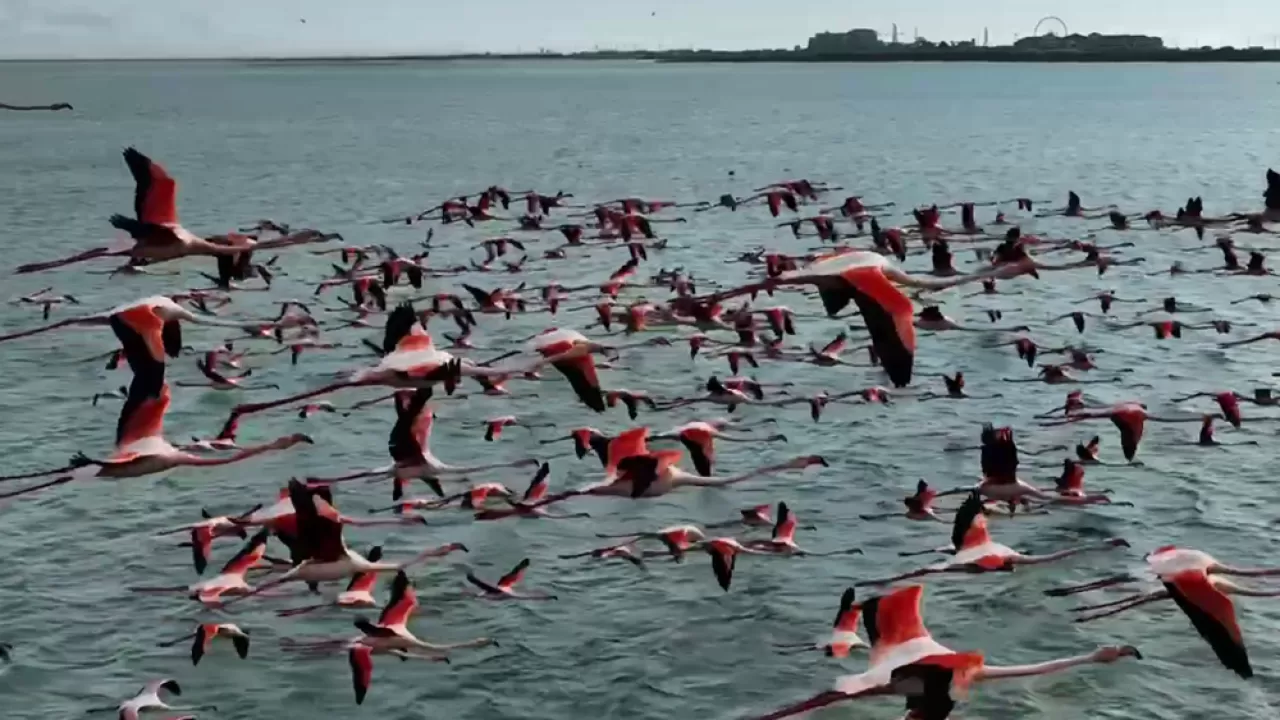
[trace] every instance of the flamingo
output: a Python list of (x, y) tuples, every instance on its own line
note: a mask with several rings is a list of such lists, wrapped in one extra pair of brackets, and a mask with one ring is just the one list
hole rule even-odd
[(232, 456), (220, 458), (202, 457), (176, 449), (163, 436), (163, 422), (170, 403), (170, 392), (167, 384), (160, 384), (158, 394), (152, 395), (145, 388), (151, 381), (138, 375), (134, 382), (118, 423), (116, 450), (104, 460), (94, 460), (82, 454), (76, 456), (68, 466), (54, 470), (15, 476), (0, 477), (0, 481), (56, 475), (56, 479), (2, 494), (0, 498), (14, 497), (80, 479), (99, 478), (132, 478), (166, 472), (178, 467), (206, 467), (232, 464), (269, 452), (287, 449), (299, 444), (313, 444), (313, 440), (305, 434), (295, 433), (261, 445), (244, 448)]
[(772, 553), (747, 546), (732, 538), (718, 537), (702, 541), (699, 545), (711, 558), (713, 574), (722, 590), (728, 592), (731, 586), (732, 576), (735, 569), (737, 556), (741, 554), (762, 555)]
[(662, 496), (682, 487), (726, 487), (757, 478), (790, 470), (797, 470), (817, 465), (824, 467), (829, 466), (825, 459), (816, 455), (801, 456), (785, 462), (763, 467), (733, 476), (698, 476), (680, 469), (677, 465), (684, 453), (677, 450), (664, 450), (653, 452), (642, 452), (619, 460), (617, 464), (618, 476), (600, 482), (550, 496), (538, 504), (545, 505), (580, 496), (599, 496), (649, 498)]
[(520, 500), (515, 500), (513, 495), (509, 493), (505, 496), (511, 508), (499, 509), (483, 509), (476, 512), (475, 519), (479, 521), (499, 520), (514, 516), (532, 518), (566, 519), (590, 517), (589, 513), (554, 514), (548, 511), (540, 502), (547, 497), (549, 486), (548, 480), (551, 469), (549, 463), (544, 462), (540, 466)]
[(832, 625), (832, 633), (815, 643), (804, 643), (796, 645), (784, 645), (779, 648), (788, 654), (815, 650), (820, 650), (828, 657), (840, 659), (847, 658), (852, 650), (866, 646), (865, 642), (858, 636), (856, 632), (862, 609), (856, 602), (856, 591), (851, 586), (843, 592), (838, 610)]
[[(144, 265), (200, 255), (231, 256), (244, 253), (245, 245), (223, 244), (199, 237), (179, 224), (176, 202), (177, 183), (160, 164), (130, 146), (122, 153), (135, 182), (134, 218), (114, 214), (109, 220), (112, 226), (129, 234), (133, 240), (133, 246), (120, 251), (108, 247), (96, 248), (64, 259), (21, 266), (15, 271), (20, 274), (48, 270), (84, 261), (107, 257), (129, 257), (133, 265)], [(246, 240), (249, 247), (264, 250), (317, 241), (309, 235), (302, 239), (286, 238), (258, 243)]]
[(202, 509), (201, 514), (204, 519), (198, 522), (159, 532), (157, 536), (171, 535), (185, 532), (189, 533), (190, 541), (181, 545), (192, 547), (193, 564), (198, 574), (202, 574), (206, 568), (213, 540), (224, 537), (232, 537), (247, 538), (247, 532), (239, 520), (261, 508), (259, 504), (237, 518), (226, 516), (213, 516), (206, 510)]
[(1088, 664), (1110, 664), (1126, 657), (1143, 658), (1137, 648), (1130, 646), (1104, 646), (1088, 654), (1024, 666), (994, 666), (986, 664), (984, 656), (977, 652), (956, 652), (935, 641), (924, 625), (921, 614), (922, 585), (910, 585), (862, 603), (862, 616), (871, 645), (870, 664), (866, 672), (839, 678), (832, 689), (753, 720), (781, 720), (841, 702), (877, 696), (896, 695), (906, 696), (907, 717), (940, 720), (949, 716), (955, 704), (951, 694), (962, 694), (970, 685), (991, 680), (1045, 675)]
[(1130, 546), (1123, 538), (1112, 538), (1099, 543), (1068, 549), (1045, 555), (1025, 555), (991, 540), (988, 530), (983, 501), (978, 491), (974, 490), (958, 510), (953, 527), (952, 539), (954, 559), (885, 579), (862, 581), (858, 585), (882, 585), (934, 574), (977, 574), (996, 571), (1011, 572), (1018, 566), (1049, 563), (1088, 551)]
[(119, 338), (122, 334), (139, 338), (153, 357), (162, 364), (164, 355), (176, 358), (182, 349), (182, 338), (180, 322), (184, 321), (202, 325), (235, 328), (251, 332), (259, 330), (264, 324), (259, 321), (237, 321), (223, 320), (194, 314), (169, 297), (159, 295), (148, 297), (98, 313), (66, 319), (44, 326), (0, 336), (0, 342), (36, 335), (75, 325), (111, 326)]
[(1229, 596), (1260, 597), (1280, 597), (1280, 590), (1261, 590), (1246, 588), (1218, 576), (1224, 574), (1256, 576), (1280, 574), (1273, 570), (1246, 570), (1226, 568), (1204, 553), (1166, 545), (1148, 554), (1146, 558), (1150, 571), (1161, 581), (1162, 589), (1106, 603), (1079, 607), (1076, 611), (1104, 611), (1076, 617), (1075, 623), (1086, 622), (1118, 614), (1157, 601), (1172, 599), (1189, 619), (1196, 630), (1208, 643), (1223, 666), (1245, 679), (1252, 677), (1253, 672), (1233, 604)]
[(1071, 412), (1062, 420), (1041, 422), (1044, 427), (1057, 426), (1093, 419), (1108, 419), (1120, 430), (1122, 450), (1126, 460), (1132, 462), (1135, 456), (1142, 437), (1146, 422), (1176, 423), (1181, 422), (1201, 422), (1201, 417), (1175, 418), (1157, 417), (1149, 415), (1144, 404), (1136, 402), (1126, 402), (1102, 410), (1092, 411), (1082, 410)]
[[(409, 303), (402, 303), (388, 315), (382, 348), (384, 355), (376, 366), (356, 371), (343, 380), (287, 397), (265, 402), (237, 405), (232, 413), (243, 415), (265, 411), (349, 388), (373, 386), (383, 386), (401, 389), (426, 389), (442, 383), (450, 395), (462, 376), (502, 379), (536, 369), (543, 361), (521, 369), (495, 369), (455, 358), (452, 354), (438, 349)], [(516, 354), (509, 353), (486, 363), (491, 364)]]
[[(180, 697), (183, 691), (176, 680), (166, 678), (152, 681), (143, 686), (135, 696), (115, 706), (96, 708), (87, 711), (88, 714), (103, 712), (118, 712), (119, 720), (139, 720), (143, 711), (150, 710), (183, 711), (189, 712), (216, 711), (218, 706), (211, 705), (184, 707), (169, 706), (159, 697), (162, 691)], [(195, 716), (184, 716), (191, 719)]]
[(585, 427), (571, 430), (567, 436), (558, 438), (539, 441), (543, 445), (551, 444), (569, 440), (573, 442), (575, 455), (580, 460), (592, 451), (596, 452), (603, 465), (606, 461), (608, 445), (610, 438), (595, 428)]
[(226, 637), (231, 641), (238, 656), (242, 659), (247, 658), (250, 648), (250, 634), (238, 626), (230, 623), (203, 623), (198, 625), (195, 630), (174, 640), (159, 643), (157, 647), (171, 647), (187, 640), (194, 640), (190, 652), (193, 665), (197, 665), (210, 648), (213, 641), (218, 637)]
[(602, 392), (595, 364), (591, 357), (592, 353), (617, 352), (613, 348), (593, 342), (574, 330), (551, 328), (534, 337), (530, 342), (532, 349), (548, 360), (569, 382), (575, 394), (582, 403), (595, 412), (604, 412), (606, 408), (605, 398)]
[(644, 539), (653, 539), (662, 542), (666, 549), (666, 553), (659, 554), (669, 554), (677, 562), (682, 562), (685, 553), (699, 544), (706, 539), (705, 533), (694, 525), (680, 525), (661, 529), (657, 531), (618, 535), (604, 534), (596, 534), (601, 538), (627, 538), (625, 545), (632, 545)]
[(660, 435), (655, 435), (653, 439), (678, 439), (687, 450), (698, 474), (704, 476), (711, 476), (715, 456), (714, 443), (716, 439), (728, 442), (745, 442), (756, 443), (787, 442), (787, 437), (781, 433), (759, 438), (730, 435), (723, 432), (723, 425), (697, 421), (687, 423)]
[(306, 557), (288, 571), (231, 600), (227, 604), (249, 598), (282, 584), (294, 581), (303, 581), (311, 584), (347, 578), (363, 573), (377, 573), (396, 572), (447, 551), (442, 549), (428, 549), (407, 562), (397, 563), (369, 560), (347, 547), (342, 535), (343, 523), (329, 512), (321, 513), (312, 494), (305, 485), (295, 479), (289, 482), (289, 494), (296, 516), (299, 543)]
[(418, 606), (418, 600), (412, 584), (403, 570), (394, 577), (390, 599), (375, 624), (361, 617), (353, 623), (364, 635), (348, 648), (349, 661), (353, 674), (353, 685), (357, 704), (361, 704), (366, 696), (371, 682), (373, 654), (381, 652), (394, 654), (402, 658), (447, 659), (449, 650), (497, 645), (495, 639), (479, 638), (469, 641), (450, 644), (437, 644), (422, 640), (408, 630), (407, 625)]
[(834, 317), (852, 301), (866, 319), (874, 351), (896, 387), (905, 387), (911, 380), (916, 343), (911, 300), (895, 285), (932, 290), (939, 290), (994, 277), (1011, 277), (1031, 271), (1037, 264), (1028, 258), (972, 275), (959, 275), (943, 279), (915, 277), (896, 268), (885, 257), (873, 252), (853, 251), (825, 258), (801, 269), (785, 272), (766, 281), (715, 295), (720, 299), (788, 286), (816, 285), (827, 315)]
[(251, 591), (246, 579), (248, 571), (258, 566), (266, 557), (266, 546), (270, 533), (264, 529), (255, 534), (222, 568), (217, 576), (186, 586), (156, 587), (132, 587), (130, 591), (142, 593), (183, 593), (207, 606), (219, 605), (223, 596), (243, 595)]
[(936, 513), (949, 511), (941, 511), (933, 507), (933, 503), (938, 495), (937, 491), (931, 489), (924, 479), (918, 481), (915, 493), (904, 498), (905, 512), (864, 515), (858, 516), (864, 520), (879, 520), (900, 517), (915, 521), (926, 521), (947, 522)]
[(520, 593), (515, 588), (521, 582), (527, 569), (531, 565), (530, 560), (526, 558), (521, 561), (509, 572), (501, 577), (495, 585), (477, 577), (473, 572), (467, 572), (466, 579), (470, 584), (480, 589), (479, 597), (494, 600), (557, 600), (557, 595), (545, 593)]
[(776, 516), (777, 518), (770, 540), (752, 540), (745, 543), (747, 548), (777, 555), (825, 557), (838, 555), (863, 554), (862, 549), (854, 548), (848, 550), (823, 553), (816, 553), (802, 549), (795, 542), (794, 535), (798, 527), (796, 519), (785, 502), (779, 502)]
[[(376, 585), (378, 576), (377, 572), (367, 572), (354, 575), (345, 589), (331, 602), (276, 611), (278, 616), (287, 617), (310, 613), (327, 607), (348, 608), (368, 608), (378, 606), (372, 593)], [(382, 546), (373, 546), (365, 557), (372, 562), (379, 562), (382, 557)]]
[(561, 559), (578, 559), (588, 557), (601, 560), (613, 559), (615, 558), (624, 560), (639, 568), (644, 569), (643, 556), (638, 553), (634, 545), (630, 543), (618, 544), (579, 553), (564, 554), (557, 556)]

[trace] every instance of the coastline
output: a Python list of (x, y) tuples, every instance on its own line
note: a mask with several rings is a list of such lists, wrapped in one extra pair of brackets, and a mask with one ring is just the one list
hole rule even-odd
[(598, 51), (567, 53), (481, 53), (252, 57), (126, 58), (0, 59), (0, 63), (65, 63), (196, 62), (270, 64), (483, 62), (488, 61), (627, 61), (688, 64), (695, 63), (1032, 63), (1049, 64), (1072, 63), (1106, 64), (1121, 63), (1249, 63), (1280, 62), (1280, 50), (1224, 48), (1184, 50), (1168, 49), (1153, 51), (1025, 51), (1007, 47), (932, 47), (927, 48), (887, 49), (870, 52), (829, 54), (810, 52), (806, 50), (748, 50)]

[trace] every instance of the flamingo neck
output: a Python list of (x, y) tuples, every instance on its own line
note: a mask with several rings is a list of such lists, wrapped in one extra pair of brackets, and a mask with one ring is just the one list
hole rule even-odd
[(974, 680), (981, 681), (1035, 676), (1055, 673), (1072, 668), (1097, 662), (1091, 654), (1077, 656), (1049, 661), (1037, 664), (1012, 666), (994, 666), (984, 665)]
[(186, 466), (217, 466), (230, 464), (244, 460), (278, 449), (274, 442), (246, 448), (231, 456), (224, 458), (210, 458), (191, 455), (184, 455), (180, 464)]

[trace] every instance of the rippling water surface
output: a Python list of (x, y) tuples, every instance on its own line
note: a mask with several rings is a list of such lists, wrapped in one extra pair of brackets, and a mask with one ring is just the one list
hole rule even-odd
[[(423, 230), (367, 222), (496, 183), (603, 200), (627, 196), (704, 200), (798, 175), (840, 183), (874, 201), (916, 202), (1082, 194), (1086, 203), (1169, 211), (1190, 195), (1204, 195), (1208, 215), (1260, 207), (1263, 170), (1280, 161), (1280, 76), (1273, 66), (661, 66), (622, 64), (128, 64), (0, 64), (0, 97), (11, 102), (73, 102), (75, 114), (0, 114), (0, 229), (7, 265), (62, 255), (110, 238), (106, 217), (131, 209), (132, 187), (119, 149), (134, 143), (179, 177), (184, 224), (212, 234), (265, 216), (412, 251)], [(180, 585), (195, 580), (187, 552), (151, 531), (193, 520), (201, 507), (227, 514), (270, 499), (288, 478), (383, 465), (392, 409), (384, 405), (348, 419), (269, 413), (244, 422), (242, 441), (306, 430), (318, 445), (227, 468), (66, 487), (0, 507), (0, 640), (15, 644), (15, 663), (0, 669), (0, 705), (6, 718), (70, 717), (125, 696), (150, 677), (176, 676), (193, 701), (219, 704), (215, 718), (733, 718), (817, 691), (866, 660), (777, 655), (772, 644), (816, 639), (827, 627), (846, 584), (918, 566), (897, 551), (945, 543), (947, 527), (858, 521), (858, 513), (891, 511), (921, 476), (944, 488), (976, 475), (977, 453), (943, 453), (945, 444), (974, 441), (981, 421), (1016, 424), (1028, 446), (1082, 440), (1093, 428), (1036, 429), (1029, 416), (1060, 403), (1061, 389), (999, 383), (1031, 372), (988, 333), (921, 338), (916, 386), (938, 385), (931, 373), (964, 370), (970, 392), (1002, 399), (833, 408), (815, 425), (804, 407), (740, 410), (745, 418), (777, 417), (790, 445), (722, 447), (719, 466), (732, 472), (804, 452), (824, 453), (832, 468), (647, 501), (579, 500), (590, 521), (467, 523), (465, 514), (439, 514), (428, 528), (348, 531), (353, 548), (384, 542), (391, 557), (456, 539), (473, 549), (466, 562), (494, 577), (529, 555), (528, 585), (557, 592), (559, 602), (491, 605), (461, 597), (461, 569), (446, 562), (420, 571), (420, 634), (436, 641), (494, 635), (502, 648), (457, 655), (451, 667), (378, 660), (370, 699), (354, 706), (345, 659), (303, 660), (281, 654), (278, 638), (348, 634), (350, 614), (277, 619), (278, 600), (239, 605), (234, 614), (256, 643), (246, 662), (221, 645), (194, 670), (181, 651), (154, 647), (206, 615), (181, 598), (130, 595), (126, 585)], [(931, 583), (925, 616), (938, 639), (957, 649), (981, 648), (993, 663), (1020, 663), (1083, 652), (1102, 642), (1136, 642), (1147, 660), (983, 687), (955, 715), (974, 718), (1246, 718), (1274, 716), (1280, 609), (1263, 599), (1237, 603), (1258, 677), (1246, 683), (1229, 674), (1171, 606), (1080, 627), (1042, 589), (1141, 565), (1141, 554), (1167, 542), (1194, 546), (1240, 564), (1274, 564), (1274, 424), (1250, 423), (1222, 438), (1259, 440), (1258, 447), (1200, 450), (1191, 425), (1150, 426), (1136, 467), (1091, 468), (1088, 482), (1137, 504), (993, 523), (996, 539), (1035, 552), (1120, 534), (1135, 548), (1002, 575)], [(944, 296), (947, 313), (976, 326), (996, 307), (1048, 344), (1083, 340), (1101, 349), (1096, 377), (1124, 371), (1125, 383), (1090, 388), (1097, 401), (1141, 398), (1161, 413), (1207, 411), (1205, 400), (1170, 406), (1179, 392), (1268, 385), (1275, 349), (1264, 344), (1223, 352), (1209, 331), (1159, 343), (1145, 330), (1113, 332), (1096, 323), (1077, 339), (1068, 323), (1038, 326), (1103, 287), (1151, 300), (1174, 294), (1261, 332), (1279, 323), (1274, 307), (1228, 301), (1275, 288), (1274, 278), (1147, 277), (1177, 258), (1196, 268), (1218, 264), (1190, 232), (1131, 233), (1148, 266), (1054, 275), (1006, 284), (1021, 295), (962, 300), (959, 292)], [(87, 398), (127, 380), (85, 359), (113, 348), (113, 336), (97, 328), (7, 344), (0, 349), (0, 446), (6, 474), (57, 465), (78, 449), (100, 455), (111, 446), (118, 404), (91, 406)], [(639, 573), (629, 566), (554, 560), (555, 553), (592, 547), (597, 533), (730, 518), (738, 507), (784, 500), (817, 529), (799, 537), (815, 550), (861, 545), (865, 557), (742, 560), (731, 593), (719, 592), (704, 557)], [(536, 442), (554, 431), (513, 429), (493, 445), (463, 423), (511, 411), (532, 421), (620, 430), (629, 424), (619, 412), (588, 418), (558, 375), (535, 387), (537, 399), (439, 401), (434, 450), (448, 463), (548, 455)], [(682, 265), (706, 280), (738, 283), (747, 271), (727, 258), (760, 244), (795, 252), (808, 247), (756, 208), (669, 227), (672, 247), (643, 268)], [(184, 278), (109, 278), (73, 270), (3, 280), (6, 298), (54, 285), (96, 310), (156, 292), (201, 285), (201, 260), (183, 263)], [(604, 381), (673, 397), (726, 368), (676, 348), (633, 354)], [(307, 354), (295, 369), (282, 356), (254, 358), (255, 376), (294, 392), (369, 361), (354, 350)], [(214, 433), (237, 397), (207, 390), (176, 388), (166, 430), (173, 440)], [(755, 373), (763, 381), (793, 380), (802, 392), (847, 390), (883, 381), (876, 371), (771, 364)], [(591, 282), (621, 264), (620, 251), (594, 251), (531, 269), (523, 281)], [(274, 297), (306, 297), (327, 260), (292, 251)], [(483, 322), (476, 342), (500, 348), (545, 327), (545, 314)], [(433, 264), (463, 262), (469, 245), (497, 230), (438, 229)], [(386, 503), (386, 484), (341, 486), (338, 503), (354, 514)], [(552, 461), (555, 488), (591, 481), (598, 467), (561, 456)], [(1105, 221), (1023, 220), (1031, 231), (1078, 238)], [(900, 717), (896, 701), (833, 710), (822, 717)], [(801, 321), (800, 340), (822, 342), (840, 330), (839, 320)], [(0, 306), (2, 332), (39, 323), (37, 311)], [(1023, 477), (1047, 485), (1059, 458), (1025, 459)], [(241, 316), (265, 312), (265, 297), (245, 292), (232, 306)], [(191, 356), (170, 363), (171, 380), (198, 379)], [(711, 412), (645, 417), (657, 430)], [(1120, 458), (1115, 431), (1103, 422), (1104, 457)], [(522, 488), (528, 477), (519, 470), (485, 476)], [(190, 340), (210, 344), (224, 333), (190, 327)], [(482, 286), (516, 282), (505, 275), (472, 278)], [(215, 546), (215, 564), (235, 551), (227, 540)], [(590, 311), (557, 320), (587, 325)], [(1266, 236), (1240, 244), (1276, 248)]]

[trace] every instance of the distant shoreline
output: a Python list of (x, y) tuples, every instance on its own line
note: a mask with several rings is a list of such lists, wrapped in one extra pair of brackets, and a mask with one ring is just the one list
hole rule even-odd
[(0, 63), (153, 62), (207, 62), (271, 64), (413, 63), (471, 61), (636, 61), (685, 64), (700, 63), (1028, 63), (1051, 64), (1074, 63), (1104, 64), (1145, 63), (1247, 63), (1280, 62), (1280, 50), (1223, 48), (1186, 50), (1170, 49), (1151, 51), (1026, 51), (1013, 48), (935, 47), (931, 48), (887, 49), (870, 52), (830, 54), (796, 50), (758, 50), (736, 51), (702, 50), (652, 51), (601, 51), (570, 53), (498, 53), (408, 54), (377, 56), (335, 56), (81, 59), (0, 59)]

